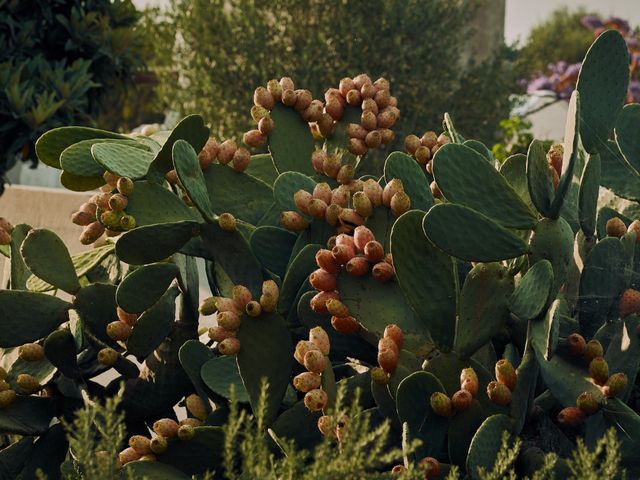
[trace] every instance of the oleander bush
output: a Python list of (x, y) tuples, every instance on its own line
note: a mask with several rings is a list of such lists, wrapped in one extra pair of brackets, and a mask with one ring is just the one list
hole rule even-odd
[[(255, 89), (250, 114), (256, 126), (242, 134), (243, 141), (213, 139), (201, 116), (187, 116), (171, 131), (129, 136), (85, 127), (62, 127), (48, 131), (35, 144), (40, 161), (60, 169), (62, 182), (73, 191), (98, 191), (71, 216), (83, 244), (94, 247), (72, 257), (55, 232), (1, 220), (0, 251), (10, 259), (0, 297), (0, 429), (9, 445), (0, 452), (0, 464), (9, 477), (31, 478), (38, 469), (49, 478), (127, 477), (132, 478), (262, 478), (268, 469), (280, 478), (618, 478), (639, 476), (640, 423), (637, 378), (640, 355), (639, 221), (598, 202), (602, 186), (634, 205), (640, 200), (640, 160), (636, 133), (640, 104), (624, 105), (629, 79), (629, 52), (619, 31), (603, 31), (588, 51), (570, 101), (564, 143), (548, 147), (533, 139), (527, 152), (499, 162), (481, 141), (464, 138), (446, 113), (441, 127), (404, 137), (404, 149), (388, 155), (381, 178), (362, 173), (372, 153), (393, 141), (402, 106), (389, 79), (362, 74), (337, 79), (320, 100), (289, 78), (273, 79)], [(200, 299), (199, 262), (212, 295)]]

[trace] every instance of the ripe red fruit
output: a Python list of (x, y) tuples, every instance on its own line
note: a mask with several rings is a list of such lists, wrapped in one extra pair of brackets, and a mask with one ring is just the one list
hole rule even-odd
[(461, 389), (464, 389), (470, 392), (474, 398), (477, 393), (479, 385), (477, 374), (473, 368), (466, 368), (461, 371), (460, 377), (460, 381)]
[(454, 410), (458, 411), (462, 411), (467, 409), (471, 405), (473, 401), (473, 396), (469, 391), (465, 389), (461, 389), (454, 394), (451, 399), (452, 405)]
[(116, 341), (123, 341), (127, 339), (131, 336), (132, 332), (131, 326), (121, 321), (115, 321), (108, 324), (106, 328), (107, 335), (112, 339)]
[(343, 265), (349, 262), (353, 258), (355, 257), (355, 251), (354, 247), (346, 245), (337, 245), (331, 250), (335, 260), (338, 264)]
[(394, 270), (392, 265), (385, 261), (383, 261), (375, 264), (372, 269), (372, 275), (374, 279), (383, 283), (388, 281), (392, 278), (394, 274)]
[(134, 435), (129, 438), (128, 444), (134, 451), (141, 455), (144, 455), (152, 453), (150, 446), (150, 442), (151, 442), (150, 438), (140, 435)]
[(385, 327), (383, 335), (384, 338), (390, 338), (394, 342), (398, 349), (398, 351), (402, 349), (404, 342), (404, 335), (402, 329), (398, 325), (394, 324), (390, 324)]
[[(339, 206), (345, 208), (348, 206), (351, 195), (350, 188), (346, 185), (341, 185), (332, 190), (331, 204)], [(362, 192), (357, 192), (354, 195), (354, 205), (356, 201), (356, 194)]]
[(432, 457), (424, 457), (420, 462), (421, 465), (425, 470), (426, 479), (429, 480), (438, 477), (441, 469), (438, 460)]
[(243, 135), (243, 141), (248, 147), (252, 148), (256, 148), (262, 145), (265, 141), (265, 137), (260, 130), (256, 129), (247, 131)]
[(557, 417), (558, 423), (563, 426), (572, 427), (577, 427), (583, 422), (585, 418), (585, 414), (580, 408), (572, 406), (573, 407), (567, 407), (560, 411)]
[(326, 366), (326, 360), (324, 354), (319, 350), (309, 350), (304, 356), (303, 363), (305, 368), (310, 372), (318, 374), (321, 374), (324, 370)]
[(253, 300), (246, 304), (245, 311), (249, 316), (254, 317), (258, 317), (262, 312), (262, 307), (260, 303), (260, 302)]
[(361, 118), (361, 123), (362, 127), (368, 131), (376, 130), (377, 124), (377, 119), (376, 115), (371, 111), (362, 111)]
[(312, 98), (311, 92), (305, 89), (299, 89), (295, 91), (297, 98), (294, 107), (297, 111), (301, 112), (305, 110), (310, 106), (313, 99)]
[(328, 401), (328, 397), (325, 391), (319, 389), (315, 389), (306, 393), (304, 400), (304, 404), (310, 411), (315, 412), (320, 411), (324, 409)]
[(179, 427), (178, 423), (172, 419), (164, 418), (157, 421), (153, 424), (153, 431), (158, 435), (167, 438), (171, 438), (176, 437)]
[(265, 87), (259, 86), (254, 92), (253, 100), (255, 105), (260, 106), (270, 111), (273, 108), (275, 101), (272, 94)]
[(234, 337), (230, 337), (225, 339), (218, 343), (218, 348), (219, 352), (223, 355), (233, 355), (237, 354), (240, 349), (240, 341)]
[(623, 319), (630, 315), (634, 315), (640, 313), (640, 291), (633, 289), (629, 288), (624, 291), (621, 296), (619, 302), (619, 314), (621, 319)]
[(620, 238), (627, 232), (627, 228), (624, 222), (618, 217), (613, 217), (607, 221), (606, 226), (606, 231), (608, 236)]
[(487, 395), (491, 401), (501, 406), (505, 406), (511, 403), (511, 399), (512, 397), (510, 389), (505, 385), (496, 381), (491, 381), (487, 387)]
[(404, 191), (404, 187), (402, 181), (399, 179), (394, 178), (387, 183), (383, 190), (382, 195), (382, 202), (384, 206), (389, 207), (391, 206), (391, 199), (397, 192)]
[(351, 275), (357, 277), (365, 275), (369, 272), (369, 264), (368, 260), (364, 257), (360, 256), (356, 256), (348, 261), (345, 267), (346, 271)]
[(317, 252), (315, 257), (317, 265), (323, 270), (327, 272), (332, 274), (336, 274), (340, 272), (341, 267), (336, 261), (331, 251), (326, 249), (322, 249)]
[(289, 77), (282, 77), (279, 82), (283, 90), (295, 90), (294, 84), (293, 80)]
[(213, 326), (208, 329), (208, 335), (210, 339), (216, 342), (221, 342), (225, 339), (235, 337), (236, 334), (235, 331), (226, 330), (220, 326)]
[(242, 285), (235, 285), (232, 289), (231, 296), (234, 306), (238, 310), (244, 310), (246, 306), (252, 299), (252, 295), (250, 290), (246, 286)]
[(397, 352), (392, 349), (385, 349), (378, 351), (377, 359), (378, 363), (383, 370), (388, 373), (391, 374), (396, 370), (398, 362), (398, 356)]
[(337, 283), (337, 276), (322, 269), (318, 269), (311, 273), (309, 277), (309, 281), (314, 289), (321, 291), (332, 291), (336, 289)]
[(218, 155), (218, 159), (219, 163), (224, 165), (228, 164), (232, 160), (236, 150), (237, 150), (237, 146), (235, 141), (231, 139), (228, 139), (220, 144)]
[(327, 301), (333, 299), (339, 299), (339, 295), (338, 292), (333, 291), (331, 292), (320, 292), (315, 295), (310, 301), (310, 305), (312, 309), (317, 313), (322, 313), (327, 312)]
[(285, 228), (289, 230), (297, 232), (304, 230), (309, 227), (309, 222), (297, 212), (293, 211), (285, 211), (280, 214), (280, 221)]
[(580, 334), (576, 333), (572, 333), (567, 337), (566, 341), (567, 347), (571, 355), (576, 356), (582, 356), (585, 352), (586, 346), (586, 342), (584, 338)]
[(244, 172), (249, 166), (251, 158), (251, 154), (247, 149), (243, 148), (238, 148), (234, 153), (232, 160), (232, 168), (239, 172)]
[(309, 372), (304, 372), (294, 377), (293, 382), (294, 388), (299, 391), (305, 393), (315, 389), (319, 388), (321, 384), (321, 376), (315, 373)]
[(370, 240), (372, 241), (367, 242), (364, 248), (365, 257), (368, 261), (373, 263), (377, 263), (383, 260), (384, 256), (384, 249), (381, 243), (375, 240)]
[(318, 326), (310, 329), (309, 336), (309, 340), (321, 351), (323, 355), (329, 355), (330, 349), (330, 341), (328, 335), (322, 327)]
[(360, 323), (353, 317), (349, 316), (343, 317), (332, 316), (331, 321), (332, 326), (338, 333), (345, 334), (352, 334), (356, 333), (360, 331), (361, 327)]
[(495, 365), (495, 375), (498, 382), (507, 386), (509, 390), (513, 391), (516, 385), (517, 381), (517, 374), (512, 364), (506, 359), (500, 359)]
[(370, 242), (375, 240), (375, 236), (371, 230), (365, 226), (362, 225), (355, 228), (353, 235), (353, 243), (359, 253), (364, 252), (365, 246)]

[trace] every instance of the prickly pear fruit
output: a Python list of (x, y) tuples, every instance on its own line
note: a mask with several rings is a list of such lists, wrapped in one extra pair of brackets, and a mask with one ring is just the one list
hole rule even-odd
[[(72, 214), (71, 219), (72, 223), (79, 226), (86, 226), (96, 221), (95, 213), (94, 215), (81, 211), (79, 211)], [(10, 236), (9, 233), (1, 229), (0, 230), (0, 234), (4, 235), (6, 239), (5, 243), (0, 243), (1, 244), (9, 244), (10, 240)]]
[(436, 478), (439, 476), (441, 468), (438, 460), (432, 457), (425, 457), (420, 461), (420, 465), (424, 468), (425, 472), (425, 478), (428, 480)]
[(330, 341), (328, 335), (322, 327), (318, 326), (310, 329), (309, 335), (309, 339), (313, 344), (317, 346), (320, 351), (324, 355), (329, 355), (330, 349)]
[[(249, 167), (251, 159), (251, 153), (246, 149), (241, 147), (236, 150), (233, 155), (232, 160), (232, 167), (235, 171), (239, 172), (243, 172)], [(261, 122), (265, 120), (264, 118)]]
[(360, 215), (353, 209), (348, 208), (344, 208), (341, 212), (339, 218), (342, 227), (345, 227), (343, 231), (348, 232), (361, 225), (364, 223), (364, 218)]
[(390, 206), (392, 212), (396, 217), (400, 216), (409, 210), (411, 206), (411, 202), (409, 196), (403, 191), (395, 193), (391, 199)]
[(461, 372), (460, 377), (460, 381), (461, 389), (467, 390), (471, 395), (475, 397), (477, 393), (479, 386), (478, 378), (476, 373), (473, 368), (464, 368)]
[(404, 474), (407, 470), (405, 466), (399, 464), (394, 466), (391, 470), (391, 476), (395, 478), (395, 477), (399, 477)]
[(131, 336), (132, 332), (131, 326), (121, 321), (115, 321), (108, 324), (106, 328), (107, 335), (114, 341), (123, 341), (127, 339)]
[(133, 327), (137, 323), (138, 315), (136, 314), (132, 314), (127, 312), (120, 307), (116, 308), (117, 315), (119, 320)]
[(136, 227), (137, 222), (136, 221), (134, 217), (130, 215), (125, 214), (120, 217), (120, 220), (119, 225), (122, 230), (127, 231), (131, 230)]
[(313, 199), (312, 194), (304, 190), (300, 189), (294, 195), (294, 202), (297, 209), (301, 212), (305, 214), (309, 214), (309, 205)]
[(250, 290), (246, 287), (242, 285), (236, 285), (232, 288), (231, 297), (235, 306), (239, 311), (244, 310), (248, 303), (252, 300), (252, 296)]
[(599, 403), (595, 397), (591, 392), (582, 392), (577, 398), (576, 402), (576, 406), (581, 410), (587, 415), (591, 415), (595, 413), (599, 408)]
[(122, 466), (128, 463), (136, 461), (140, 459), (141, 455), (132, 448), (128, 447), (119, 453), (119, 461)]
[(150, 444), (150, 448), (154, 454), (161, 454), (165, 452), (168, 446), (167, 439), (163, 436), (156, 436), (151, 439)]
[(381, 243), (375, 240), (372, 240), (367, 243), (364, 248), (364, 253), (365, 257), (368, 261), (373, 263), (377, 263), (383, 260), (384, 256), (384, 248)]
[(339, 170), (335, 178), (338, 182), (338, 183), (342, 185), (346, 185), (350, 183), (354, 179), (355, 173), (355, 168), (351, 165), (342, 165)]
[(298, 232), (304, 230), (309, 227), (309, 222), (297, 212), (293, 211), (283, 211), (280, 216), (280, 222), (285, 228), (289, 230)]
[(629, 288), (624, 291), (621, 296), (619, 302), (619, 314), (621, 319), (623, 319), (630, 315), (640, 313), (640, 291), (633, 289)]
[(430, 404), (432, 409), (437, 415), (445, 417), (450, 417), (452, 414), (452, 407), (451, 400), (445, 393), (439, 392), (434, 392), (430, 398)]
[(236, 219), (232, 214), (228, 213), (222, 213), (218, 218), (218, 225), (223, 231), (227, 231), (232, 232), (236, 230)]
[(327, 312), (327, 301), (334, 299), (339, 299), (339, 293), (335, 291), (330, 292), (319, 292), (310, 300), (310, 305), (313, 311), (317, 313), (322, 313)]
[(585, 352), (586, 346), (586, 342), (584, 338), (580, 334), (576, 333), (571, 333), (566, 339), (566, 344), (569, 351), (571, 355), (576, 356), (582, 356)]
[(320, 411), (324, 409), (327, 403), (328, 399), (326, 392), (317, 388), (306, 393), (304, 400), (304, 404), (309, 410), (313, 412)]
[(241, 323), (241, 319), (239, 315), (235, 312), (229, 311), (219, 312), (216, 318), (217, 322), (219, 326), (226, 330), (233, 331), (238, 329)]
[(364, 191), (356, 192), (353, 196), (353, 207), (357, 214), (364, 218), (369, 217), (373, 212), (373, 204), (369, 198)]
[(119, 193), (112, 195), (109, 199), (109, 206), (113, 212), (120, 212), (124, 210), (128, 205), (128, 201), (127, 197)]
[(36, 362), (42, 360), (44, 357), (44, 350), (42, 346), (36, 343), (28, 343), (19, 347), (19, 356), (22, 360), (30, 362)]
[(260, 86), (255, 89), (253, 99), (255, 105), (260, 106), (268, 110), (272, 109), (274, 105), (274, 98), (267, 88)]
[(99, 221), (95, 221), (84, 228), (80, 236), (79, 241), (84, 245), (89, 245), (93, 243), (105, 233), (105, 227)]
[(379, 350), (377, 355), (377, 359), (378, 363), (383, 370), (388, 373), (391, 374), (396, 370), (398, 362), (398, 354), (395, 350), (387, 348), (388, 349)]
[(417, 149), (421, 146), (421, 144), (420, 140), (416, 135), (410, 134), (405, 139), (404, 146), (405, 144), (405, 150), (411, 155), (413, 155)]
[[(263, 136), (267, 136), (274, 130), (275, 124), (271, 117), (267, 115), (262, 118), (258, 121), (258, 130)], [(260, 138), (260, 142), (264, 139), (262, 138), (264, 137)]]
[(370, 375), (373, 382), (381, 385), (385, 385), (389, 383), (389, 376), (383, 368), (379, 367), (374, 367), (370, 369)]
[(140, 435), (135, 435), (130, 437), (128, 443), (129, 447), (133, 449), (137, 453), (140, 455), (145, 455), (153, 452), (150, 447), (150, 442), (151, 442), (150, 438)]
[(300, 340), (296, 345), (294, 353), (294, 358), (302, 365), (304, 365), (304, 359), (306, 355), (309, 351), (320, 351), (319, 349), (313, 342), (305, 340)]
[(172, 419), (166, 418), (158, 420), (153, 424), (153, 431), (158, 435), (162, 437), (168, 438), (172, 438), (176, 436), (178, 431), (179, 426), (177, 422)]
[(607, 236), (615, 237), (619, 238), (623, 236), (627, 233), (627, 228), (624, 222), (618, 217), (613, 217), (607, 221), (606, 226), (606, 230)]
[(342, 166), (341, 160), (338, 156), (334, 155), (326, 155), (323, 160), (322, 171), (325, 175), (332, 178), (336, 178)]
[(225, 339), (218, 343), (218, 348), (219, 352), (223, 355), (233, 355), (237, 354), (240, 349), (240, 342), (237, 338), (233, 337), (225, 338)]
[(252, 148), (256, 148), (262, 145), (265, 141), (265, 137), (259, 129), (253, 129), (248, 131), (243, 134), (243, 143), (247, 145), (248, 147)]
[(604, 351), (602, 345), (597, 339), (593, 339), (586, 343), (584, 353), (584, 357), (588, 364), (594, 359), (598, 357), (604, 357)]
[(324, 370), (326, 366), (326, 360), (324, 354), (319, 350), (310, 350), (304, 355), (303, 364), (308, 371), (314, 373), (321, 374)]
[(473, 401), (473, 397), (471, 393), (465, 389), (461, 389), (454, 394), (451, 399), (452, 406), (454, 410), (458, 411), (462, 411), (466, 409), (471, 405)]
[(335, 427), (333, 419), (331, 416), (323, 415), (318, 420), (317, 425), (319, 430), (323, 436), (327, 436), (331, 438), (336, 437)]
[(342, 317), (332, 316), (331, 321), (332, 327), (338, 332), (344, 334), (352, 334), (356, 333), (360, 331), (361, 327), (360, 323), (354, 318), (350, 316)]
[(353, 233), (353, 243), (356, 248), (358, 252), (362, 253), (367, 243), (376, 239), (372, 231), (365, 226), (361, 225), (361, 226), (356, 227)]
[(17, 396), (15, 391), (11, 389), (9, 389), (0, 392), (0, 409), (3, 409), (8, 407), (15, 401), (16, 397)]
[(388, 324), (385, 328), (383, 335), (384, 338), (388, 338), (392, 340), (396, 345), (398, 350), (402, 349), (404, 341), (404, 335), (402, 329), (398, 325), (394, 324)]
[(19, 374), (16, 379), (16, 383), (20, 389), (24, 392), (28, 394), (34, 393), (42, 388), (38, 381), (35, 377), (29, 374)]
[(517, 382), (517, 374), (512, 364), (506, 359), (501, 359), (496, 363), (495, 368), (495, 375), (498, 382), (507, 386), (512, 392), (515, 387)]
[(308, 207), (308, 214), (312, 217), (319, 220), (323, 220), (325, 218), (327, 209), (327, 204), (324, 200), (318, 199), (312, 199)]
[(505, 384), (495, 381), (491, 381), (487, 387), (487, 395), (491, 401), (498, 405), (503, 406), (508, 405), (511, 401), (512, 396), (511, 391)]
[(186, 407), (190, 414), (196, 418), (202, 421), (206, 420), (208, 414), (205, 402), (202, 399), (199, 395), (193, 393), (186, 397), (185, 400)]
[(640, 220), (634, 220), (629, 226), (627, 229), (627, 232), (635, 232), (636, 236), (636, 243), (640, 242)]
[(350, 313), (348, 307), (338, 299), (329, 299), (326, 304), (327, 311), (332, 315), (338, 317), (347, 317)]
[(307, 371), (295, 376), (293, 380), (293, 384), (295, 389), (301, 392), (305, 393), (315, 389), (319, 388), (321, 383), (321, 377), (319, 374)]
[(415, 157), (417, 161), (420, 165), (425, 165), (430, 161), (431, 157), (431, 152), (429, 148), (422, 146), (421, 146), (416, 150), (415, 155)]
[(572, 427), (576, 427), (583, 423), (585, 417), (585, 413), (581, 409), (577, 407), (572, 406), (564, 408), (560, 411), (557, 417), (558, 423), (563, 426)]
[(603, 388), (603, 392), (607, 397), (612, 398), (617, 396), (621, 394), (627, 387), (628, 383), (628, 379), (626, 373), (615, 373), (608, 378), (604, 387)]
[(185, 425), (190, 425), (194, 427), (198, 427), (203, 425), (203, 421), (199, 420), (199, 419), (191, 417), (187, 417), (187, 418), (182, 419), (179, 423), (180, 426)]
[(349, 262), (353, 258), (355, 257), (355, 251), (354, 247), (346, 244), (342, 244), (340, 245), (336, 245), (331, 251), (335, 261), (340, 265), (343, 265)]
[(382, 202), (384, 206), (389, 207), (391, 206), (391, 200), (394, 195), (400, 191), (404, 191), (404, 187), (401, 180), (395, 178), (390, 180), (384, 188), (382, 194)]
[(4, 380), (0, 380), (0, 392), (5, 391), (11, 389), (11, 387), (9, 383)]
[(99, 364), (109, 367), (113, 366), (117, 362), (119, 355), (114, 349), (107, 347), (100, 350), (97, 355), (97, 359)]
[(368, 179), (368, 180), (364, 182), (363, 188), (363, 192), (368, 198), (371, 202), (374, 207), (382, 205), (382, 201), (383, 189), (379, 183), (372, 179)]
[(340, 272), (341, 267), (335, 259), (330, 250), (325, 249), (321, 249), (316, 253), (315, 257), (316, 263), (322, 270), (332, 274), (336, 274)]
[(379, 262), (374, 265), (372, 269), (372, 275), (374, 279), (383, 283), (388, 281), (392, 278), (394, 274), (394, 269), (388, 262), (384, 261), (383, 262)]
[(193, 426), (189, 425), (181, 425), (178, 429), (177, 435), (179, 439), (183, 441), (187, 441), (193, 439), (195, 435), (195, 430)]
[(217, 342), (221, 342), (226, 339), (235, 337), (236, 333), (233, 331), (227, 330), (219, 326), (213, 326), (208, 329), (208, 335), (210, 339)]
[(278, 302), (278, 298), (276, 295), (269, 293), (264, 293), (260, 296), (259, 303), (262, 312), (270, 313), (275, 311), (277, 307)]
[(358, 256), (353, 258), (349, 260), (345, 266), (346, 271), (351, 275), (357, 277), (365, 275), (368, 273), (370, 268), (369, 263), (365, 257)]
[(396, 355), (399, 355), (400, 349), (399, 349), (397, 344), (392, 338), (385, 336), (384, 336), (378, 340), (378, 350), (380, 351), (389, 349), (395, 352)]

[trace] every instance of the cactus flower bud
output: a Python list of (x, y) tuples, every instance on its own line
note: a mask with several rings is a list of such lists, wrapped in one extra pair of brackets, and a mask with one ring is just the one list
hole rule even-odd
[(133, 450), (140, 455), (144, 455), (152, 453), (152, 451), (150, 447), (151, 439), (147, 437), (140, 435), (135, 435), (130, 437), (128, 443), (129, 447)]
[(261, 304), (257, 301), (250, 301), (246, 306), (246, 312), (249, 316), (253, 317), (257, 317), (261, 315), (262, 311), (262, 309)]
[(240, 342), (237, 338), (233, 337), (228, 337), (230, 338), (226, 338), (218, 343), (218, 349), (221, 354), (228, 356), (237, 354), (240, 349)]
[(3, 409), (8, 407), (15, 401), (16, 397), (17, 396), (15, 391), (11, 389), (7, 389), (9, 390), (0, 391), (0, 409)]
[(595, 357), (589, 364), (589, 373), (592, 378), (596, 384), (600, 385), (604, 385), (607, 381), (609, 377), (609, 369), (608, 364), (603, 357)]
[(100, 350), (97, 355), (97, 359), (100, 364), (108, 367), (112, 367), (117, 361), (120, 355), (112, 348), (107, 347)]
[(581, 410), (587, 415), (591, 415), (595, 413), (599, 408), (599, 403), (595, 397), (591, 392), (582, 392), (577, 398), (576, 402), (576, 406)]
[(304, 365), (304, 359), (307, 353), (311, 351), (319, 351), (319, 349), (313, 342), (304, 340), (300, 340), (296, 345), (294, 353), (294, 358), (302, 365)]
[(328, 312), (332, 315), (338, 317), (348, 317), (350, 313), (348, 307), (338, 299), (329, 299), (326, 303), (326, 307)]
[(155, 454), (161, 454), (165, 452), (168, 446), (167, 439), (163, 436), (156, 436), (151, 439), (150, 444), (151, 451)]
[(210, 339), (216, 342), (221, 342), (226, 339), (235, 337), (235, 331), (226, 330), (220, 326), (213, 326), (208, 329), (208, 335)]
[(231, 232), (236, 231), (236, 219), (232, 214), (228, 213), (221, 213), (218, 218), (218, 225), (223, 231), (227, 231)]
[(461, 388), (470, 392), (472, 396), (476, 396), (478, 390), (479, 384), (477, 374), (473, 368), (465, 368), (461, 371), (460, 378), (460, 382)]
[(604, 351), (602, 345), (597, 339), (593, 339), (586, 343), (583, 355), (587, 363), (589, 363), (594, 359), (598, 357), (604, 357)]
[(391, 375), (396, 370), (398, 362), (398, 354), (396, 350), (390, 349), (378, 350), (377, 359), (378, 363), (383, 370)]
[(36, 392), (42, 388), (37, 379), (33, 376), (29, 374), (23, 374), (18, 374), (16, 381), (17, 386), (24, 392), (27, 394), (31, 394)]
[(294, 377), (293, 382), (294, 388), (299, 391), (305, 393), (315, 389), (319, 388), (321, 384), (321, 377), (319, 374), (311, 372), (304, 372)]
[(310, 329), (309, 336), (309, 340), (316, 345), (323, 355), (329, 355), (330, 349), (330, 341), (328, 335), (322, 327), (318, 326)]
[(286, 229), (298, 232), (307, 229), (309, 225), (309, 222), (297, 212), (293, 211), (283, 211), (280, 216), (280, 222)]
[(345, 334), (353, 334), (359, 332), (361, 328), (360, 324), (354, 317), (350, 316), (340, 317), (336, 316), (332, 316), (331, 321), (332, 326), (338, 333)]
[(382, 202), (384, 206), (389, 207), (391, 206), (391, 200), (394, 195), (400, 191), (404, 191), (404, 187), (401, 180), (395, 178), (390, 180), (384, 188), (382, 194)]
[(44, 348), (40, 345), (36, 343), (26, 343), (19, 347), (19, 357), (23, 360), (29, 362), (36, 362), (42, 360), (44, 357)]
[(392, 266), (388, 263), (383, 261), (384, 262), (379, 262), (374, 265), (372, 269), (372, 275), (374, 279), (383, 283), (388, 281), (392, 278), (394, 274), (394, 270)]
[(620, 318), (623, 319), (631, 315), (635, 315), (640, 313), (640, 291), (633, 289), (629, 288), (624, 291), (621, 296), (619, 300), (619, 306), (618, 304)]
[(132, 332), (131, 326), (121, 321), (115, 321), (109, 323), (106, 328), (107, 335), (114, 341), (123, 341), (127, 339), (131, 336)]
[(560, 411), (557, 417), (558, 423), (563, 426), (572, 427), (576, 427), (583, 423), (585, 419), (585, 414), (580, 408), (576, 407), (567, 407)]
[(321, 374), (324, 370), (326, 366), (326, 362), (325, 357), (320, 350), (310, 350), (304, 355), (303, 364), (307, 370), (314, 373)]
[(304, 404), (310, 411), (315, 412), (323, 410), (326, 406), (328, 401), (328, 397), (326, 393), (322, 390), (318, 389), (314, 389), (306, 393), (304, 400)]
[(626, 390), (628, 383), (628, 379), (626, 373), (615, 373), (608, 378), (604, 387), (603, 388), (604, 395), (610, 398), (616, 397)]
[(444, 393), (440, 392), (434, 392), (430, 398), (430, 405), (432, 410), (438, 415), (444, 417), (448, 417), (452, 416), (452, 407), (450, 398)]
[(487, 395), (492, 402), (498, 405), (503, 406), (508, 405), (511, 401), (512, 396), (511, 391), (505, 384), (495, 381), (491, 381), (487, 387)]
[(566, 339), (566, 344), (569, 351), (571, 355), (576, 356), (580, 356), (584, 355), (586, 348), (586, 342), (584, 338), (580, 334), (576, 333), (571, 333)]
[(365, 257), (357, 256), (349, 260), (345, 266), (346, 271), (351, 275), (357, 277), (366, 275), (370, 269), (368, 260)]
[(364, 251), (365, 257), (369, 262), (376, 263), (381, 262), (384, 258), (384, 249), (381, 243), (375, 240), (371, 240), (365, 244)]

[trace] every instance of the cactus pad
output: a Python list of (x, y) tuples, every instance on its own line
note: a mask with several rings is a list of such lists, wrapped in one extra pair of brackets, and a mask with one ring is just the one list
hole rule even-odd
[(314, 141), (308, 124), (303, 121), (299, 113), (295, 110), (278, 103), (274, 107), (270, 115), (276, 125), (269, 136), (269, 150), (278, 172), (296, 171), (308, 175), (315, 175), (311, 162), (311, 156), (314, 149)]
[(193, 203), (205, 219), (210, 222), (214, 221), (214, 216), (203, 174), (199, 162), (196, 152), (190, 144), (184, 140), (179, 139), (174, 143), (172, 152), (173, 162), (177, 175), (182, 185)]
[(426, 211), (434, 205), (433, 197), (428, 183), (422, 172), (423, 168), (410, 156), (401, 152), (392, 152), (388, 157), (385, 163), (384, 170), (384, 175), (387, 183), (392, 179), (396, 178), (401, 180), (405, 191), (411, 200), (411, 208)]
[(533, 265), (522, 278), (512, 295), (509, 301), (509, 308), (513, 314), (522, 320), (532, 320), (541, 314), (547, 303), (553, 284), (553, 269), (551, 263), (546, 260), (541, 260)]
[(128, 313), (142, 313), (156, 303), (164, 293), (178, 273), (178, 268), (175, 264), (169, 263), (157, 263), (143, 266), (130, 273), (119, 285), (117, 289), (116, 298), (118, 305)]
[(499, 414), (491, 416), (484, 421), (474, 436), (470, 446), (466, 464), (467, 468), (467, 472), (471, 479), (478, 480), (483, 478), (479, 473), (479, 469), (482, 468), (487, 471), (491, 471), (496, 459), (501, 446), (501, 439), (504, 431), (511, 433), (512, 425), (511, 420), (508, 416)]
[(200, 372), (201, 379), (208, 388), (216, 394), (228, 399), (231, 399), (231, 390), (233, 386), (236, 401), (244, 403), (248, 403), (250, 399), (239, 372), (237, 363), (235, 358), (231, 356), (214, 357), (202, 365)]
[(600, 186), (601, 168), (600, 155), (591, 155), (583, 172), (580, 185), (578, 201), (580, 226), (586, 237), (590, 238), (594, 236), (596, 231), (596, 222), (597, 206)]

